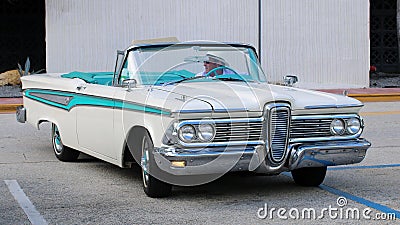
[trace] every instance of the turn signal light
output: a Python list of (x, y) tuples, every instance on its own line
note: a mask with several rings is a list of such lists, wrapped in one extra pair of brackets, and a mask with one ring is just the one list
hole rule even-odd
[(173, 167), (184, 168), (186, 165), (186, 161), (171, 161), (171, 166)]

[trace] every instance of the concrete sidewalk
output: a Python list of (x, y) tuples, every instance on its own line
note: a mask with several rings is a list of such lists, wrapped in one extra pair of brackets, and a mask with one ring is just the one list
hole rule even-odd
[[(345, 91), (349, 97), (355, 98), (363, 102), (381, 102), (400, 101), (400, 88), (362, 88), (360, 89), (323, 89), (317, 91), (320, 91), (337, 94), (343, 94)], [(22, 98), (0, 98), (0, 113), (14, 113), (17, 107), (23, 104)]]

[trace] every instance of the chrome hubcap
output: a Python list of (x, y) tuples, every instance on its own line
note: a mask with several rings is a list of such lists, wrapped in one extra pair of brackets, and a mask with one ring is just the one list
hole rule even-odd
[(141, 162), (143, 181), (144, 185), (146, 188), (149, 180), (148, 166), (149, 166), (148, 160), (149, 162), (149, 146), (146, 136), (143, 140), (142, 147), (142, 153)]
[(53, 136), (53, 141), (54, 149), (56, 153), (57, 154), (61, 154), (63, 149), (63, 144), (62, 144), (60, 135), (57, 127), (55, 125)]

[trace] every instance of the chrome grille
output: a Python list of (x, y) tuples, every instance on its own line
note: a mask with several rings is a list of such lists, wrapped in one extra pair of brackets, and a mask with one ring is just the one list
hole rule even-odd
[(304, 138), (323, 137), (332, 136), (331, 132), (330, 131), (330, 125), (332, 121), (331, 117), (326, 119), (294, 119), (291, 121), (290, 132), (290, 138)]
[(270, 114), (269, 138), (271, 157), (274, 162), (281, 162), (284, 158), (286, 152), (288, 135), (289, 129), (290, 113), (289, 108), (285, 107), (277, 107), (271, 109)]
[(262, 131), (262, 122), (258, 121), (252, 122), (238, 122), (216, 123), (216, 135), (213, 142), (221, 142), (242, 141), (258, 141), (262, 139), (261, 135)]

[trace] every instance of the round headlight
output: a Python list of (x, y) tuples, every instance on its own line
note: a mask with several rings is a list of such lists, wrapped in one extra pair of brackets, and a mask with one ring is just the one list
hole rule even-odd
[(196, 136), (196, 132), (194, 127), (191, 125), (184, 125), (179, 129), (178, 133), (180, 140), (184, 141), (185, 142), (190, 142), (194, 140)]
[(215, 129), (213, 125), (211, 124), (200, 124), (198, 127), (198, 135), (201, 140), (206, 142), (210, 141), (214, 138), (215, 134)]
[(342, 135), (345, 131), (345, 125), (343, 121), (344, 120), (339, 119), (335, 119), (331, 122), (330, 129), (332, 134), (335, 135)]
[(355, 134), (359, 132), (361, 128), (361, 124), (359, 119), (357, 118), (352, 118), (348, 120), (347, 121), (347, 132), (350, 134)]

